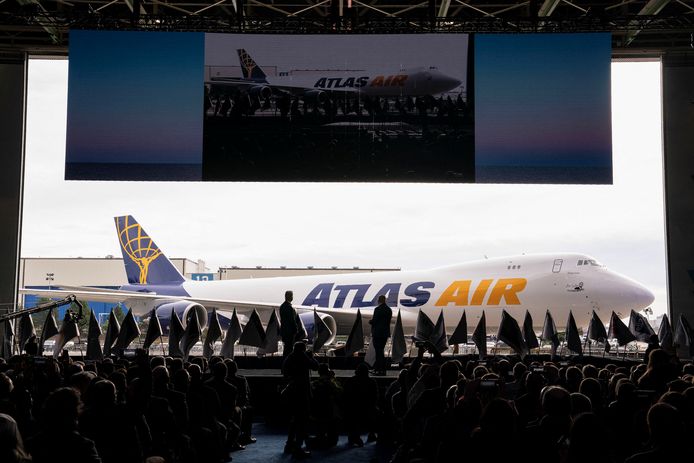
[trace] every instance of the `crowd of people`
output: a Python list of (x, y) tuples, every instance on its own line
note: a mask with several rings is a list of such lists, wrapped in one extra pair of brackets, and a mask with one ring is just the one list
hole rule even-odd
[[(687, 449), (686, 437), (694, 432), (694, 364), (682, 364), (662, 349), (651, 351), (647, 363), (608, 363), (598, 369), (586, 356), (571, 363), (534, 360), (512, 362), (501, 356), (482, 362), (424, 354), (434, 346), (420, 345), (418, 355), (395, 377), (374, 380), (366, 363), (359, 363), (352, 377), (338, 378), (325, 359), (315, 359), (303, 341), (296, 341), (284, 361), (282, 386), (277, 392), (289, 434), (283, 451), (295, 458), (309, 458), (311, 450), (337, 447), (340, 434), (347, 436), (347, 446), (358, 447), (374, 441), (392, 451), (392, 462), (445, 462), (465, 458), (515, 459), (562, 463), (586, 460), (609, 463), (666, 461)], [(189, 359), (150, 357), (142, 350), (133, 358), (107, 358), (100, 362), (88, 363), (62, 356), (59, 360), (21, 355), (0, 363), (0, 462), (199, 462), (230, 461), (233, 452), (252, 444), (253, 409), (248, 381), (239, 374), (235, 360), (218, 357)]]

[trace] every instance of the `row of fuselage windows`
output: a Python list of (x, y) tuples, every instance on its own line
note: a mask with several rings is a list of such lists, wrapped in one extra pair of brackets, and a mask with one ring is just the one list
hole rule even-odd
[(507, 268), (509, 270), (514, 269), (512, 270), (519, 269), (521, 268), (521, 265), (508, 265)]
[(595, 260), (589, 259), (580, 259), (577, 264), (578, 266), (585, 265), (599, 266), (601, 264), (598, 264)]

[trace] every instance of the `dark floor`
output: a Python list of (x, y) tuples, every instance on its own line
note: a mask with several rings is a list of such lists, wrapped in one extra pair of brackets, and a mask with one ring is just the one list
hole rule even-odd
[[(294, 457), (283, 453), (284, 446), (286, 439), (286, 430), (279, 428), (273, 428), (261, 423), (255, 423), (253, 429), (254, 437), (258, 438), (256, 443), (247, 446), (245, 450), (232, 453), (233, 463), (285, 463), (296, 461)], [(367, 443), (361, 448), (347, 446), (347, 437), (343, 434), (339, 440), (338, 445), (332, 448), (324, 450), (312, 450), (312, 455), (303, 461), (318, 461), (328, 463), (373, 463), (387, 463), (391, 459), (394, 449), (390, 446), (373, 443)], [(367, 436), (363, 434), (362, 438), (365, 442)]]

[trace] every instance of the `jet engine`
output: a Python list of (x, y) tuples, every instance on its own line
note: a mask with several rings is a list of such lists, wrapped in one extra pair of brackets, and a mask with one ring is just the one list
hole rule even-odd
[[(336, 320), (329, 314), (318, 313), (318, 317), (324, 322), (332, 334), (326, 343), (326, 345), (332, 344), (335, 340), (337, 329)], [(314, 315), (311, 311), (298, 314), (306, 330), (309, 339), (313, 339), (315, 327), (314, 320)]]
[(203, 329), (207, 326), (208, 320), (208, 316), (207, 311), (204, 306), (193, 302), (183, 300), (181, 301), (166, 303), (158, 306), (155, 310), (164, 331), (164, 332), (168, 332), (172, 308), (181, 321), (184, 327), (186, 326), (194, 312), (197, 314), (201, 329)]
[(304, 95), (304, 101), (307, 103), (318, 104), (322, 104), (326, 101), (327, 97), (326, 92), (319, 90), (309, 90)]
[(250, 88), (249, 92), (251, 96), (256, 97), (263, 99), (269, 98), (272, 94), (272, 90), (269, 86), (265, 85), (257, 85)]

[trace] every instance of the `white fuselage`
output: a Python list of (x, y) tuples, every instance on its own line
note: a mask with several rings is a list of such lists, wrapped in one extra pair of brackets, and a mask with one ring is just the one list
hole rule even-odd
[[(498, 326), (503, 308), (507, 311), (522, 325), (526, 310), (530, 312), (537, 330), (542, 327), (546, 310), (550, 311), (558, 327), (564, 327), (571, 310), (579, 327), (586, 327), (594, 309), (603, 321), (608, 321), (612, 310), (622, 317), (626, 317), (631, 309), (637, 310), (645, 308), (653, 302), (654, 296), (647, 288), (598, 264), (591, 257), (579, 254), (545, 254), (517, 256), (484, 260), (426, 270), (343, 274), (199, 282), (190, 280), (182, 285), (192, 298), (244, 300), (281, 304), (286, 290), (293, 290), (295, 305), (328, 309), (330, 313), (351, 312), (359, 308), (368, 316), (380, 294), (384, 294), (395, 313), (400, 308), (406, 329), (413, 327), (418, 311), (422, 310), (434, 320), (442, 310), (449, 332), (455, 327), (464, 310), (467, 314), (468, 326), (473, 328), (484, 310), (489, 330)], [(340, 333), (350, 329), (349, 321), (336, 317)]]

